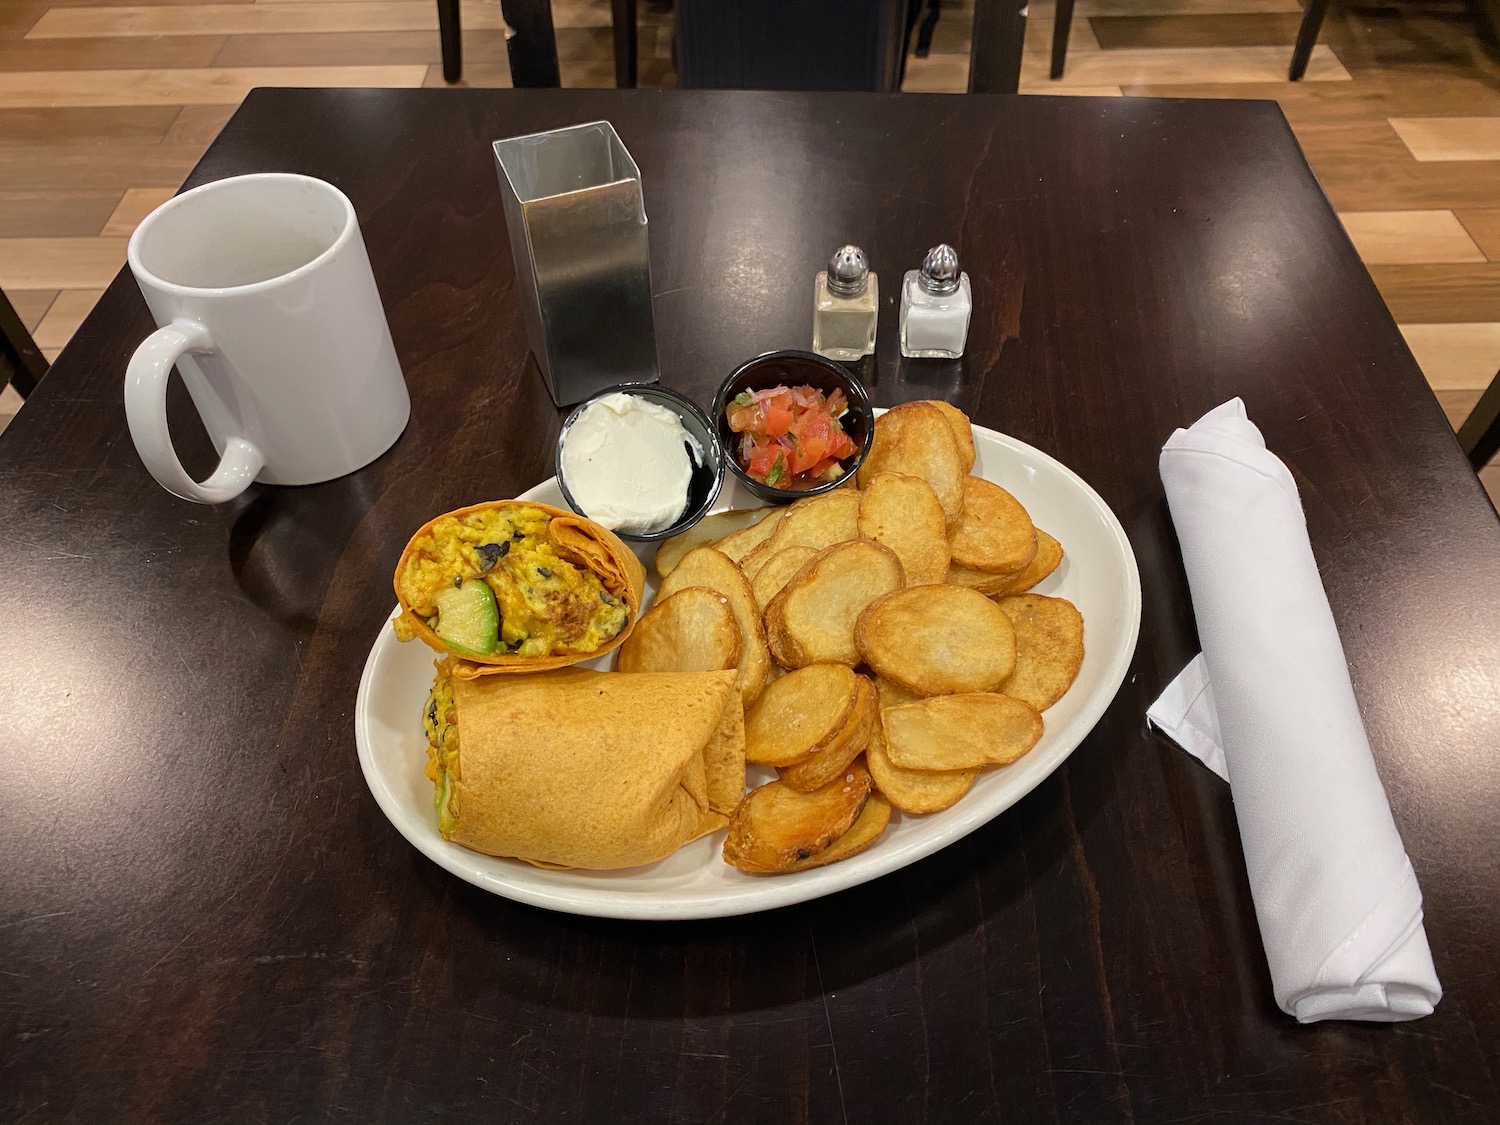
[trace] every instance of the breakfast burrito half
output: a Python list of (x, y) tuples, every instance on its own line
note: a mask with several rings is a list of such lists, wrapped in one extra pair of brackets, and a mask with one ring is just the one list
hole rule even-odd
[(655, 862), (692, 840), (726, 825), (745, 792), (745, 745), (743, 708), (735, 670), (687, 673), (606, 673), (569, 668), (528, 676), (460, 678), (453, 674), (456, 660), (442, 660), (422, 719), (429, 743), (427, 775), (435, 783), (438, 826), (444, 838), (486, 854), (524, 859), (540, 866), (616, 869)]
[(569, 665), (604, 654), (625, 640), (640, 610), (646, 573), (636, 556), (616, 535), (595, 523), (549, 505), (528, 501), (505, 500), (471, 506), (437, 517), (419, 529), (402, 552), (393, 581), (402, 612), (393, 625), (400, 640), (420, 639), (436, 650), (460, 657), (465, 663), (453, 673), (461, 679), (497, 672), (534, 672)]

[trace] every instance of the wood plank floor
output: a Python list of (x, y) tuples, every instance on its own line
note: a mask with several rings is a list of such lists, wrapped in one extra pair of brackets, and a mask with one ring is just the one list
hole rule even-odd
[[(1302, 8), (1298, 0), (1077, 0), (1064, 79), (1047, 78), (1054, 0), (1032, 0), (1023, 69), (1022, 92), (1100, 95), (1273, 98), (1279, 102), (1434, 389), (1457, 424), (1500, 367), (1500, 63), (1479, 45), (1468, 9), (1458, 0), (1405, 0), (1394, 6), (1333, 6), (1304, 82), (1284, 80)], [(173, 192), (249, 88), (256, 85), (442, 85), (433, 0), (0, 0), (0, 281), (49, 357), (59, 353), (123, 261), (124, 242), (141, 218)], [(612, 85), (613, 73), (608, 0), (553, 0), (564, 85)], [(967, 87), (972, 0), (945, 3), (929, 57), (909, 59), (906, 89), (960, 93)], [(509, 86), (503, 26), (496, 0), (464, 0), (465, 84)], [(673, 86), (671, 8), (657, 0), (640, 6), (641, 84)], [(9, 391), (0, 401), (0, 428), (19, 403)], [(1493, 494), (1500, 492), (1500, 465), (1484, 473)]]

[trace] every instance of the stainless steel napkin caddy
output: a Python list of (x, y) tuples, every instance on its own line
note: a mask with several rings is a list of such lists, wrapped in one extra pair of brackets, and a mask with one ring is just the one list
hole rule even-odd
[(601, 121), (494, 142), (494, 151), (529, 343), (555, 404), (572, 405), (607, 387), (623, 383), (651, 383), (659, 379), (652, 307), (648, 234), (638, 168), (610, 123)]

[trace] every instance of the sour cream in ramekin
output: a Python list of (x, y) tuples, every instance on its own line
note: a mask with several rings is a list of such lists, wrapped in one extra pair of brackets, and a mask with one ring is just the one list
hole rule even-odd
[(676, 411), (626, 391), (604, 395), (586, 405), (571, 422), (561, 449), (560, 470), (573, 504), (581, 513), (608, 529), (629, 534), (646, 534), (668, 528), (685, 514), (694, 467), (704, 463), (703, 447), (684, 427)]

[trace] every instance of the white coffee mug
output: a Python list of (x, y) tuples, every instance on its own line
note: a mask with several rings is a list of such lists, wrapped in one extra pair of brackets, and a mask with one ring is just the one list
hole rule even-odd
[[(264, 173), (223, 179), (183, 193), (159, 207), (138, 226), (128, 244), (128, 262), (159, 328), (138, 347), (128, 366), (124, 387), (127, 420), (136, 449), (156, 481), (177, 496), (202, 503), (219, 503), (240, 494), (252, 481), (282, 485), (310, 484), (337, 478), (370, 463), (392, 445), (409, 421), (410, 401), (352, 203), (340, 190), (322, 180), (296, 174)], [(196, 482), (184, 471), (167, 431), (166, 388), (175, 363), (221, 459), (206, 481)]]

